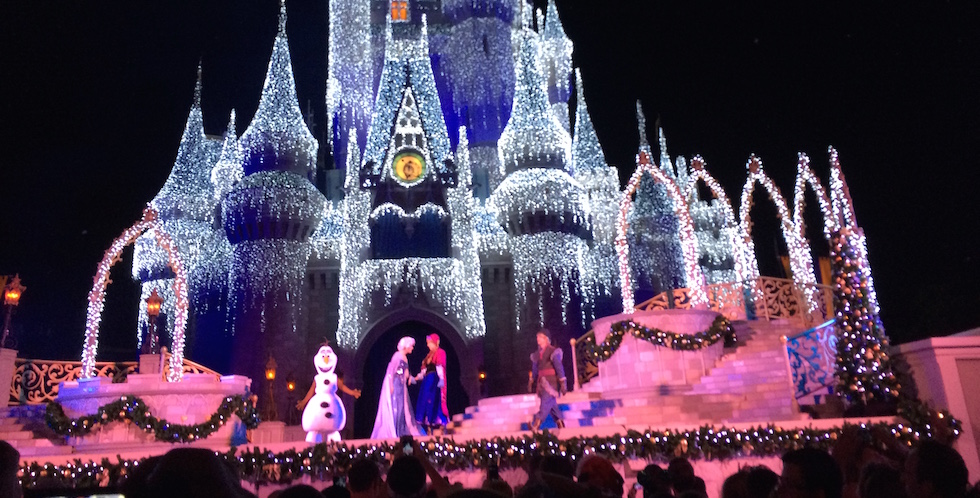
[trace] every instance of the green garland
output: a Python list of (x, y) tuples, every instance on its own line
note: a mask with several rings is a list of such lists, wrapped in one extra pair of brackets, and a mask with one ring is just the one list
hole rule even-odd
[[(457, 443), (450, 439), (432, 439), (422, 443), (422, 449), (440, 472), (458, 470), (484, 470), (493, 462), (501, 468), (522, 468), (533, 455), (556, 454), (579, 460), (586, 454), (599, 454), (615, 462), (634, 459), (660, 461), (680, 456), (695, 460), (715, 460), (751, 456), (774, 456), (803, 447), (830, 449), (848, 425), (827, 429), (799, 428), (786, 429), (770, 425), (746, 429), (706, 426), (694, 430), (630, 431), (609, 436), (591, 436), (560, 439), (551, 431), (514, 437), (485, 439)], [(289, 483), (301, 478), (327, 481), (346, 472), (354, 459), (366, 456), (386, 468), (397, 446), (383, 443), (354, 446), (329, 443), (278, 452), (256, 449), (239, 451), (234, 447), (218, 456), (227, 461), (242, 480), (256, 484), (273, 483)], [(46, 486), (83, 487), (117, 485), (136, 461), (118, 458), (116, 464), (106, 458), (99, 462), (76, 462), (63, 465), (31, 463), (22, 467), (24, 488), (32, 488), (41, 483)], [(876, 434), (890, 433), (899, 441), (910, 445), (921, 438), (901, 424), (877, 423), (857, 426), (871, 438)]]
[(258, 413), (252, 402), (242, 395), (229, 396), (224, 399), (214, 414), (205, 422), (194, 425), (183, 425), (169, 422), (151, 415), (149, 408), (143, 400), (133, 395), (121, 396), (118, 400), (99, 407), (96, 413), (72, 419), (66, 415), (61, 404), (55, 401), (49, 402), (46, 409), (45, 418), (48, 426), (61, 436), (78, 437), (91, 433), (98, 426), (114, 422), (127, 421), (148, 433), (152, 432), (158, 441), (171, 442), (187, 442), (208, 437), (224, 425), (233, 414), (238, 416), (248, 428), (258, 427), (259, 420)]
[(707, 330), (693, 334), (681, 334), (648, 327), (638, 324), (631, 320), (627, 320), (616, 322), (611, 325), (610, 332), (601, 344), (597, 345), (594, 333), (576, 345), (578, 355), (586, 361), (600, 362), (609, 359), (619, 348), (625, 335), (629, 333), (635, 337), (656, 345), (683, 351), (696, 351), (707, 347), (723, 340), (727, 337), (735, 338), (735, 333), (729, 320), (722, 315), (718, 315)]

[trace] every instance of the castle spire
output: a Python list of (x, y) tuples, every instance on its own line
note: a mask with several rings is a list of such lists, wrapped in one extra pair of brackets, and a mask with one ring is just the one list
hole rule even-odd
[(658, 138), (660, 150), (660, 168), (669, 176), (676, 177), (675, 173), (667, 148), (667, 144), (663, 128), (658, 122), (657, 128), (658, 130)]
[(271, 170), (288, 171), (310, 179), (315, 168), (318, 144), (305, 122), (297, 99), (286, 31), (286, 14), (285, 1), (281, 0), (278, 32), (276, 36), (259, 105), (253, 120), (241, 138), (244, 157), (245, 174)]
[(349, 131), (346, 170), (345, 189), (349, 190), (358, 188), (359, 182), (360, 152), (358, 148), (356, 139), (357, 135), (356, 129), (352, 127)]
[(193, 100), (171, 172), (160, 191), (151, 202), (159, 212), (161, 220), (166, 221), (179, 218), (206, 221), (211, 219), (212, 213), (210, 171), (217, 158), (218, 149), (205, 135), (201, 105), (201, 69), (199, 64)]
[(557, 8), (554, 0), (549, 0), (547, 7), (544, 27), (541, 29), (543, 37), (546, 39), (568, 39), (558, 14)]
[(213, 186), (213, 194), (216, 201), (220, 203), (231, 189), (243, 178), (244, 174), (242, 166), (242, 155), (236, 131), (236, 113), (234, 109), (230, 113), (229, 122), (225, 134), (220, 156), (217, 163), (211, 171), (211, 182)]
[(498, 142), (501, 164), (506, 174), (518, 169), (540, 167), (549, 168), (566, 169), (570, 166), (571, 138), (557, 118), (551, 111), (539, 63), (538, 51), (539, 35), (528, 28), (519, 33), (514, 100), (512, 114)]
[(646, 125), (646, 119), (642, 109), (641, 102), (637, 99), (636, 106), (636, 110), (638, 125), (639, 142), (638, 153), (638, 163), (639, 161), (639, 154), (645, 153), (647, 157), (647, 160), (652, 161), (652, 152), (647, 138)]
[(574, 131), (572, 142), (572, 153), (573, 170), (579, 173), (586, 171), (602, 171), (608, 166), (588, 111), (584, 93), (584, 88), (580, 71), (576, 67), (575, 76), (577, 99), (577, 104)]

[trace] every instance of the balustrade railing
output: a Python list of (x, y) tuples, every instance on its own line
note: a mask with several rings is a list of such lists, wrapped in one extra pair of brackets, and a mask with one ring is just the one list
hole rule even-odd
[(786, 339), (786, 347), (791, 369), (796, 399), (804, 398), (824, 390), (833, 385), (836, 366), (837, 342), (835, 319), (828, 321), (801, 333)]
[[(15, 370), (10, 387), (9, 398), (9, 405), (32, 405), (43, 404), (53, 400), (57, 397), (59, 386), (62, 382), (78, 380), (83, 372), (82, 363), (78, 361), (44, 360), (24, 359), (18, 358), (15, 363)], [(95, 376), (111, 378), (114, 383), (124, 382), (129, 374), (137, 373), (138, 362), (97, 362), (95, 368)], [(183, 364), (183, 373), (202, 374), (212, 374), (220, 377), (219, 373), (197, 363), (184, 359)], [(166, 354), (164, 364), (169, 369), (169, 354)]]
[[(706, 291), (709, 299), (708, 308), (724, 315), (731, 320), (750, 319), (784, 319), (796, 321), (803, 326), (834, 319), (833, 294), (831, 287), (820, 285), (800, 286), (791, 279), (761, 277), (752, 282), (736, 282), (708, 285)], [(590, 330), (572, 343), (572, 353), (577, 372), (576, 388), (598, 375), (597, 362), (588, 360), (584, 352), (590, 341), (595, 341), (594, 331)], [(663, 292), (636, 306), (636, 310), (643, 311), (692, 308), (689, 288), (680, 288)], [(820, 305), (816, 310), (809, 311), (804, 292), (817, 294)], [(753, 288), (755, 293), (755, 299), (747, 299), (753, 297)]]

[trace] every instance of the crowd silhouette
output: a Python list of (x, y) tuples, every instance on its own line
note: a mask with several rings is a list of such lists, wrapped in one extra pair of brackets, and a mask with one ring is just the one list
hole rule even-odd
[[(556, 455), (534, 455), (527, 461), (527, 480), (515, 488), (502, 478), (495, 464), (488, 468), (481, 488), (466, 488), (450, 482), (431, 463), (420, 445), (412, 440), (399, 448), (385, 473), (381, 463), (365, 458), (354, 460), (344, 474), (335, 476), (333, 485), (320, 490), (304, 483), (272, 492), (271, 498), (684, 498), (708, 498), (705, 480), (696, 475), (694, 466), (684, 457), (673, 458), (664, 467), (652, 463), (636, 474), (636, 484), (625, 490), (625, 478), (608, 458), (593, 454), (578, 460)], [(723, 498), (809, 497), (820, 498), (980, 498), (980, 483), (969, 488), (967, 467), (962, 457), (951, 446), (932, 440), (922, 441), (910, 450), (899, 445), (883, 445), (850, 428), (842, 433), (831, 452), (814, 448), (795, 449), (782, 455), (782, 475), (764, 466), (743, 467), (725, 479), (722, 486), (709, 494)], [(119, 484), (118, 492), (128, 498), (241, 498), (257, 496), (244, 487), (229, 464), (210, 450), (198, 448), (176, 448), (163, 455), (146, 459)], [(47, 490), (22, 490), (18, 478), (19, 454), (9, 443), (0, 440), (0, 497), (54, 496)]]

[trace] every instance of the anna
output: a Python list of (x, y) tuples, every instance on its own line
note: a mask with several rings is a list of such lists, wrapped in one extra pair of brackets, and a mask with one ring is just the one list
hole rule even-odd
[(438, 335), (433, 333), (426, 337), (426, 343), (430, 351), (421, 364), (421, 371), (416, 377), (421, 383), (416, 409), (416, 421), (431, 434), (433, 429), (437, 427), (445, 427), (449, 421), (447, 403), (446, 372), (446, 352), (439, 347), (440, 339)]

